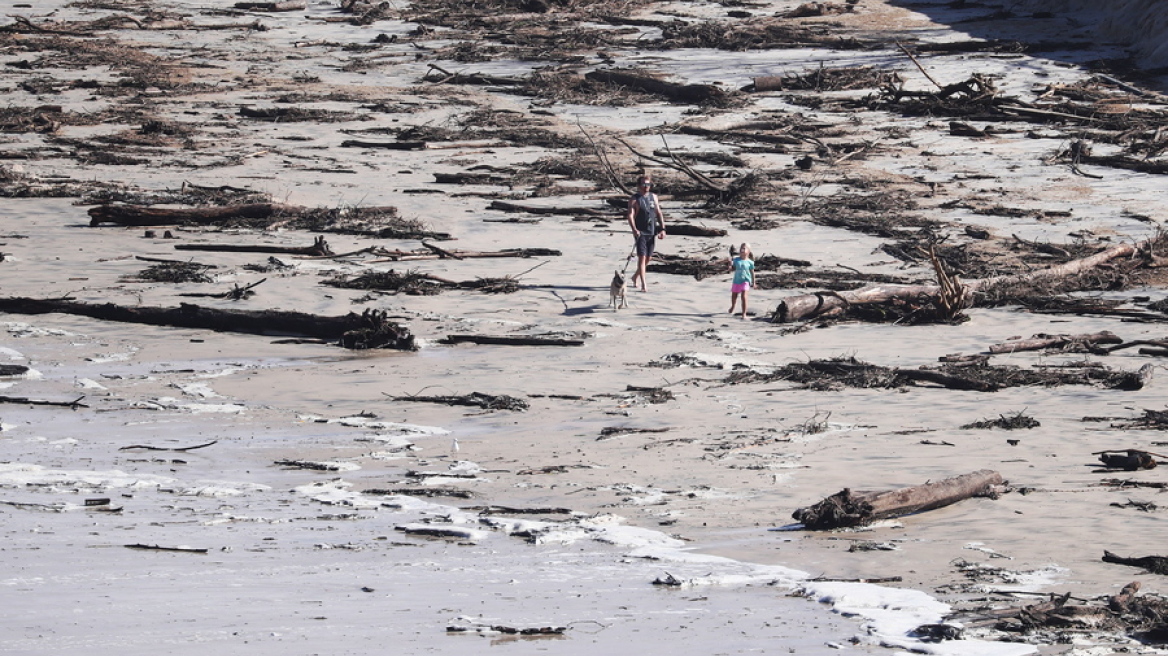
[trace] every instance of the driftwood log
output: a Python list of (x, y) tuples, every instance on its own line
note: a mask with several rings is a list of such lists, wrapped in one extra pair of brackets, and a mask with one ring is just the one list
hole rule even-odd
[(499, 251), (466, 251), (439, 249), (433, 244), (424, 244), (429, 252), (414, 251), (390, 250), (378, 246), (366, 248), (350, 252), (320, 256), (309, 256), (338, 259), (366, 254), (381, 258), (388, 261), (409, 261), (430, 260), (451, 258), (460, 260), (482, 258), (522, 258), (559, 256), (563, 253), (557, 249), (539, 248), (520, 248), (506, 249)]
[(725, 236), (729, 233), (724, 229), (696, 225), (671, 222), (666, 228), (667, 235), (678, 236), (713, 237), (720, 237)]
[(147, 550), (175, 552), (202, 554), (208, 553), (209, 549), (203, 548), (181, 547), (172, 547), (157, 545), (150, 545), (137, 543), (124, 545), (126, 548), (140, 550)]
[(212, 441), (187, 447), (160, 447), (156, 446), (139, 444), (120, 447), (119, 451), (135, 450), (162, 451), (187, 452), (204, 448), (217, 444), (218, 440), (212, 440)]
[(988, 350), (992, 354), (998, 354), (1040, 350), (1052, 348), (1064, 348), (1077, 345), (1090, 349), (1102, 344), (1122, 344), (1123, 340), (1109, 331), (1102, 331), (1097, 333), (1074, 335), (1060, 335), (1038, 334), (1028, 339), (1015, 340), (991, 346)]
[(426, 148), (427, 144), (423, 141), (374, 142), (359, 140), (346, 140), (341, 143), (341, 147), (370, 148), (374, 148), (394, 150), (422, 150)]
[(401, 396), (389, 397), (394, 401), (402, 401), (445, 404), (446, 405), (469, 406), (479, 407), (488, 410), (505, 410), (524, 411), (529, 408), (528, 401), (506, 395), (494, 395), (476, 392), (463, 395), (413, 396)]
[(268, 253), (303, 255), (319, 257), (329, 256), (334, 254), (322, 235), (318, 236), (312, 246), (297, 247), (262, 245), (234, 244), (175, 244), (175, 250), (198, 251), (227, 252)]
[(25, 405), (33, 405), (52, 406), (67, 407), (72, 409), (83, 408), (90, 407), (79, 402), (85, 397), (83, 395), (72, 401), (53, 401), (34, 399), (26, 397), (13, 397), (4, 395), (0, 397), (0, 403), (7, 403)]
[(715, 138), (722, 138), (753, 141), (765, 143), (787, 145), (798, 145), (804, 143), (808, 140), (785, 134), (772, 134), (739, 130), (721, 130), (704, 128), (697, 126), (680, 126), (677, 131), (682, 134)]
[(283, 12), (288, 12), (308, 9), (306, 0), (285, 0), (276, 2), (238, 2), (233, 6), (237, 9), (248, 11)]
[(1107, 469), (1121, 469), (1125, 471), (1133, 471), (1153, 469), (1157, 467), (1159, 463), (1155, 457), (1165, 457), (1157, 454), (1137, 449), (1128, 449), (1124, 450), (1113, 450), (1094, 452)]
[(574, 207), (545, 207), (500, 200), (494, 200), (488, 205), (488, 209), (510, 212), (521, 212), (540, 215), (597, 216), (611, 216), (611, 212), (594, 208)]
[(91, 218), (90, 225), (95, 226), (105, 223), (112, 223), (127, 226), (160, 226), (186, 223), (203, 224), (212, 224), (239, 219), (268, 219), (284, 214), (298, 215), (304, 211), (302, 207), (273, 203), (253, 203), (249, 204), (210, 207), (188, 208), (164, 208), (136, 205), (102, 205), (91, 208), (88, 212)]
[(1160, 556), (1126, 557), (1122, 557), (1106, 550), (1102, 559), (1105, 562), (1143, 568), (1151, 573), (1163, 575), (1168, 575), (1168, 557)]
[[(838, 315), (846, 311), (851, 305), (885, 303), (897, 299), (912, 302), (938, 297), (942, 291), (940, 285), (927, 284), (911, 285), (877, 284), (850, 291), (831, 292), (818, 292), (793, 296), (780, 300), (772, 315), (772, 322), (789, 322), (821, 317)], [(1134, 244), (1119, 244), (1091, 256), (1046, 269), (1015, 275), (1000, 276), (961, 283), (972, 294), (995, 287), (1003, 286), (1033, 284), (1071, 276), (1090, 270), (1112, 260), (1136, 255), (1141, 247)]]
[(1005, 484), (1000, 474), (991, 470), (980, 470), (971, 473), (922, 485), (888, 491), (853, 491), (846, 488), (814, 505), (796, 510), (792, 516), (810, 530), (822, 530), (865, 525), (873, 521), (916, 513), (943, 507), (971, 497), (987, 496), (992, 497), (997, 493), (997, 488)]
[(112, 304), (91, 304), (63, 299), (37, 299), (21, 297), (0, 298), (0, 312), (19, 314), (63, 313), (111, 321), (266, 335), (283, 335), (304, 336), (337, 341), (344, 347), (354, 349), (387, 348), (406, 350), (416, 350), (414, 337), (407, 328), (390, 321), (384, 313), (370, 310), (362, 314), (351, 313), (341, 316), (323, 316), (296, 312), (269, 310), (258, 311), (224, 310), (183, 303), (176, 308), (146, 307), (129, 307)]
[(617, 70), (594, 70), (585, 75), (586, 79), (611, 85), (636, 89), (676, 101), (703, 104), (707, 103), (720, 104), (727, 101), (727, 93), (722, 89), (714, 85), (702, 84), (680, 84), (663, 81), (650, 76)]
[(361, 494), (392, 496), (397, 495), (419, 497), (445, 497), (470, 499), (475, 496), (473, 491), (445, 486), (427, 486), (422, 487), (376, 488), (363, 490)]
[(437, 65), (429, 64), (430, 69), (423, 79), (428, 82), (435, 83), (492, 86), (520, 86), (527, 83), (528, 79), (509, 76), (498, 76), (476, 73), (456, 73), (448, 71)]
[(471, 343), (481, 345), (532, 346), (582, 346), (586, 343), (581, 339), (527, 336), (465, 335), (449, 335), (439, 342), (443, 344)]

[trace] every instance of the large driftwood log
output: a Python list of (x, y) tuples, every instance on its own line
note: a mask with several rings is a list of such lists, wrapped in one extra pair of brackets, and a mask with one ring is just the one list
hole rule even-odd
[[(936, 298), (941, 292), (940, 285), (908, 285), (878, 284), (854, 290), (837, 292), (818, 292), (793, 296), (780, 300), (772, 315), (772, 322), (787, 322), (841, 314), (851, 305), (889, 302), (895, 299), (907, 301)], [(1045, 269), (1022, 274), (999, 276), (978, 280), (963, 282), (964, 286), (973, 294), (997, 287), (1032, 284), (1072, 276), (1089, 270), (1112, 260), (1135, 255), (1141, 247), (1135, 244), (1119, 244), (1088, 257)]]
[(1000, 474), (991, 470), (980, 470), (974, 472), (932, 483), (889, 491), (853, 491), (846, 488), (814, 505), (796, 510), (792, 516), (810, 530), (822, 530), (865, 525), (873, 521), (926, 511), (946, 506), (968, 498), (982, 496), (994, 496), (997, 487), (1005, 484)]
[(130, 205), (102, 205), (91, 208), (88, 212), (91, 218), (91, 227), (106, 223), (113, 223), (128, 226), (161, 226), (185, 223), (212, 224), (237, 219), (267, 219), (282, 214), (300, 214), (305, 208), (274, 203), (255, 203), (251, 204), (193, 208), (162, 208), (150, 206)]
[(343, 347), (357, 349), (380, 348), (416, 350), (414, 337), (407, 328), (388, 320), (383, 313), (368, 310), (363, 314), (350, 313), (342, 316), (323, 316), (295, 312), (268, 310), (260, 311), (224, 310), (183, 303), (176, 308), (118, 306), (114, 304), (91, 304), (63, 299), (38, 299), (22, 297), (0, 298), (0, 312), (22, 314), (64, 313), (111, 321), (266, 335), (292, 335), (339, 341)]
[(1143, 568), (1152, 573), (1163, 575), (1168, 575), (1168, 557), (1155, 555), (1139, 557), (1122, 557), (1105, 550), (1102, 560), (1105, 562)]

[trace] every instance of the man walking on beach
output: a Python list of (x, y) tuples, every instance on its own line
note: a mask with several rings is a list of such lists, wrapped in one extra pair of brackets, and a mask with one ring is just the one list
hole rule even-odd
[(635, 239), (635, 250), (637, 257), (637, 269), (632, 278), (633, 287), (638, 289), (638, 278), (640, 291), (647, 291), (646, 280), (646, 267), (654, 252), (656, 238), (665, 238), (665, 226), (664, 219), (657, 196), (651, 192), (652, 182), (650, 176), (642, 175), (638, 180), (638, 191), (630, 198), (626, 217)]

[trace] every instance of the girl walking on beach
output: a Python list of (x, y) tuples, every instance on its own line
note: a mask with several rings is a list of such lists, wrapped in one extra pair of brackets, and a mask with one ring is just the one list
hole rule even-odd
[(732, 253), (731, 268), (734, 274), (731, 289), (731, 306), (729, 313), (733, 314), (740, 295), (742, 307), (741, 314), (742, 319), (747, 319), (747, 302), (748, 292), (753, 284), (753, 278), (754, 264), (749, 243), (742, 243), (736, 256)]

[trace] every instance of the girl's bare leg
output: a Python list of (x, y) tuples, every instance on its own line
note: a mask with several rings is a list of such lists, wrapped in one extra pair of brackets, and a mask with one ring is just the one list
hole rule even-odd
[(731, 298), (732, 303), (728, 313), (733, 314), (736, 304), (737, 306), (737, 301), (739, 294), (732, 291)]
[(747, 291), (743, 291), (741, 295), (742, 299), (742, 318), (745, 319), (747, 318)]

